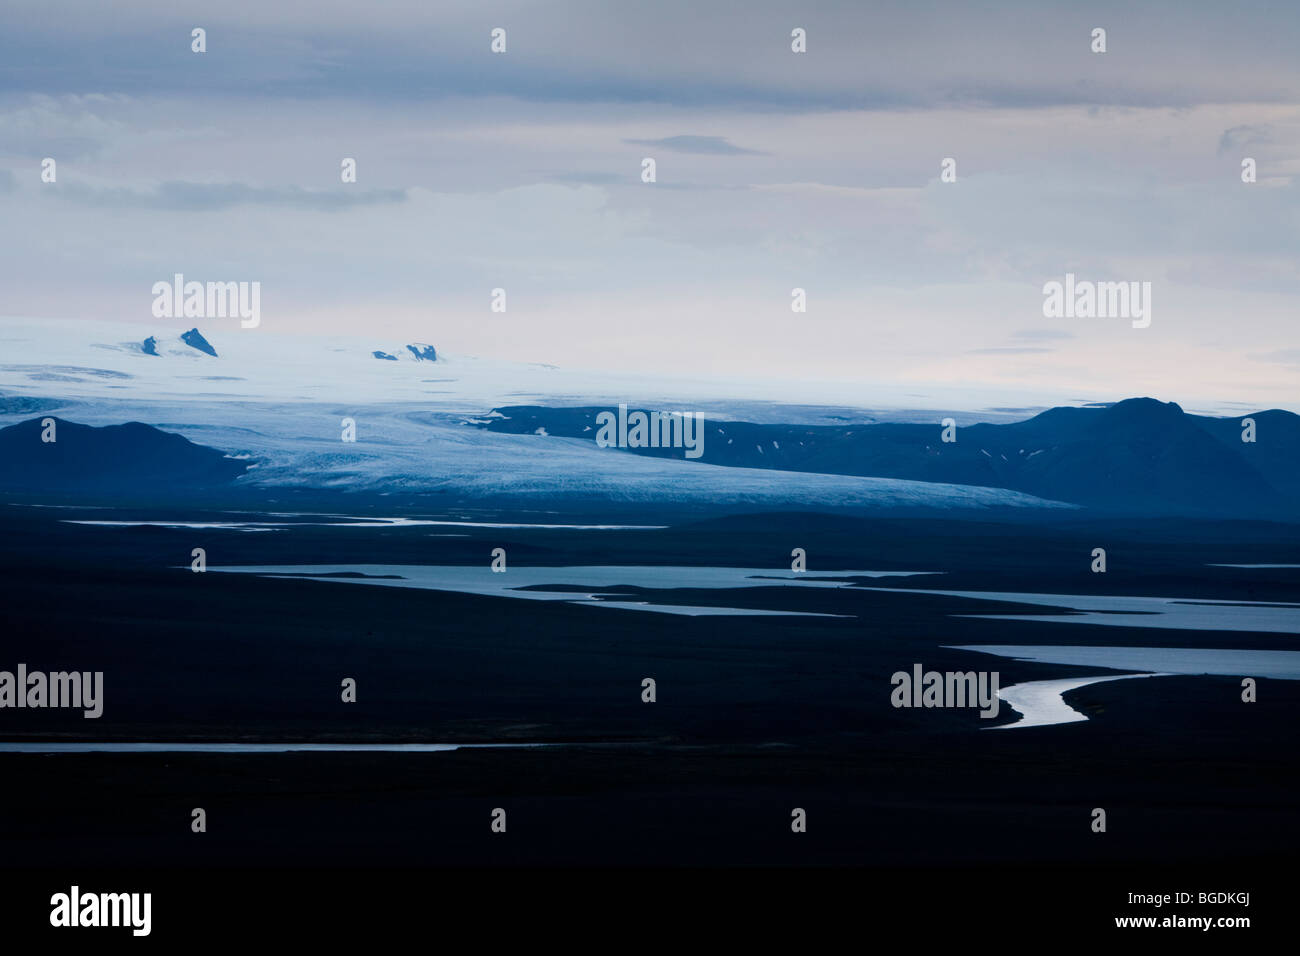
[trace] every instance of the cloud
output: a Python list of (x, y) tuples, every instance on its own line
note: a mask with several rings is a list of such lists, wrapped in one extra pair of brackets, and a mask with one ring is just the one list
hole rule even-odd
[(764, 183), (751, 186), (752, 190), (762, 192), (782, 192), (796, 194), (800, 193), (838, 198), (848, 198), (890, 200), (914, 200), (922, 194), (922, 187), (912, 186), (879, 186), (865, 187), (815, 182), (793, 182), (789, 183)]
[(659, 139), (627, 139), (623, 141), (630, 144), (652, 146), (677, 152), (710, 155), (769, 155), (765, 152), (735, 146), (724, 137), (718, 136), (686, 135), (678, 135)]
[[(344, 96), (413, 102), (458, 95), (515, 97), (533, 102), (727, 104), (744, 109), (896, 109), (975, 105), (1041, 107), (1065, 104), (1180, 107), (1209, 103), (1284, 102), (1295, 98), (1300, 22), (1296, 6), (1266, 0), (1240, 0), (1231, 6), (1190, 0), (1094, 0), (1086, 17), (1064, 5), (1031, 0), (1001, 0), (995, 17), (977, 3), (888, 0), (875, 4), (825, 3), (804, 5), (797, 20), (808, 32), (808, 53), (790, 50), (791, 6), (786, 0), (701, 4), (694, 0), (663, 0), (655, 4), (605, 4), (594, 0), (496, 0), (490, 22), (476, 0), (394, 0), (366, 9), (364, 32), (357, 29), (357, 6), (347, 0), (316, 0), (306, 21), (294, 4), (268, 4), (261, 0), (226, 0), (219, 5), (159, 0), (107, 6), (98, 0), (62, 0), (57, 18), (42, 4), (9, 4), (0, 49), (9, 90), (53, 92), (186, 92), (199, 96), (236, 92), (248, 96)], [(1093, 21), (1110, 25), (1112, 50), (1102, 58), (1088, 51)], [(192, 54), (189, 35), (198, 11), (208, 33), (208, 53)], [(492, 55), (487, 30), (498, 24), (509, 30), (508, 53)]]
[(992, 348), (983, 348), (967, 350), (967, 354), (1035, 354), (1052, 353), (1054, 349), (1035, 347), (996, 347)]
[(1019, 339), (1036, 341), (1075, 339), (1074, 333), (1058, 329), (1023, 329), (1012, 332), (1012, 337)]
[(309, 190), (298, 187), (259, 187), (241, 183), (198, 183), (182, 181), (167, 181), (145, 190), (128, 187), (106, 187), (75, 183), (65, 184), (58, 195), (87, 205), (115, 207), (131, 207), (195, 211), (224, 209), (239, 205), (279, 205), (325, 211), (331, 211), (367, 205), (400, 203), (407, 201), (408, 193), (406, 189), (357, 190), (344, 185), (335, 190)]
[(573, 171), (553, 174), (548, 178), (556, 182), (573, 183), (583, 185), (605, 186), (622, 184), (629, 180), (629, 175), (604, 171)]
[(1224, 155), (1249, 145), (1263, 145), (1272, 142), (1271, 129), (1266, 123), (1258, 125), (1242, 125), (1230, 128), (1224, 131), (1220, 138), (1218, 149), (1218, 155)]
[[(668, 365), (791, 377), (1013, 383), (1103, 397), (1144, 379), (1174, 395), (1218, 394), (1269, 406), (1294, 395), (1295, 218), (1300, 210), (1300, 7), (1245, 0), (1230, 9), (1201, 0), (1094, 0), (1086, 14), (1036, 0), (999, 0), (1000, 17), (956, 0), (802, 4), (796, 21), (786, 0), (605, 5), (597, 0), (495, 0), (490, 21), (475, 0), (391, 0), (369, 12), (362, 32), (351, 0), (316, 0), (309, 24), (293, 6), (226, 0), (194, 19), (195, 0), (142, 0), (116, 10), (94, 0), (54, 0), (68, 15), (51, 18), (46, 4), (16, 5), (0, 35), (5, 90), (0, 92), (0, 282), (10, 312), (137, 316), (141, 289), (177, 271), (263, 279), (285, 329), (384, 324), (409, 340), (437, 335), (448, 351), (661, 371)], [(1110, 349), (1121, 326), (1042, 322), (1042, 282), (1071, 270), (1082, 277), (1153, 280), (1158, 314), (1142, 349)], [(785, 325), (792, 287), (806, 287), (816, 325), (791, 334)], [(489, 288), (509, 287), (512, 320), (480, 321)], [(1239, 186), (1238, 160), (1258, 157), (1259, 185)], [(639, 182), (641, 156), (659, 156), (658, 184)], [(360, 182), (339, 183), (339, 158), (358, 157)], [(39, 184), (39, 159), (58, 158), (59, 184)], [(1110, 53), (1088, 50), (1093, 25), (1109, 27)], [(509, 53), (492, 55), (487, 30), (508, 28)], [(939, 183), (940, 159), (958, 158), (958, 183)], [(207, 27), (208, 53), (190, 53), (189, 29)], [(789, 50), (794, 25), (808, 28), (808, 53)], [(675, 335), (698, 343), (684, 359), (667, 351)], [(1226, 316), (1250, 316), (1250, 340), (1239, 338)]]
[(1256, 353), (1246, 356), (1251, 360), (1263, 362), (1277, 363), (1289, 365), (1300, 365), (1300, 348), (1294, 348), (1270, 351), (1265, 353)]

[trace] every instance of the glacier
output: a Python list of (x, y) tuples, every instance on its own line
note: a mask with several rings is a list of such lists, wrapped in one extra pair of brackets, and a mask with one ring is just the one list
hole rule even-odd
[[(0, 424), (32, 418), (32, 404), (67, 419), (97, 426), (138, 420), (255, 463), (237, 485), (384, 492), (446, 493), (464, 499), (585, 500), (623, 504), (736, 505), (751, 508), (847, 509), (912, 507), (968, 511), (995, 509), (1069, 509), (1075, 506), (1002, 489), (892, 479), (728, 467), (626, 454), (583, 439), (490, 432), (470, 425), (498, 405), (638, 401), (705, 406), (712, 417), (726, 419), (728, 407), (750, 414), (761, 402), (751, 396), (728, 400), (725, 384), (639, 379), (615, 372), (568, 372), (540, 364), (521, 365), (438, 354), (436, 362), (392, 342), (369, 339), (275, 335), (231, 325), (200, 329), (219, 357), (201, 353), (181, 341), (182, 330), (127, 322), (0, 320)], [(783, 406), (783, 417), (823, 421), (844, 411), (836, 406)], [(355, 421), (356, 442), (341, 441), (344, 418)], [(146, 354), (141, 344), (148, 334), (155, 339), (157, 355)], [(397, 360), (374, 361), (377, 347)]]

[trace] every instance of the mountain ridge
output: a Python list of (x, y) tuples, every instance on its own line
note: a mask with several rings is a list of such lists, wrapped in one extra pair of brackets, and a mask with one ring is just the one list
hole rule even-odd
[[(1255, 515), (1296, 514), (1300, 483), (1294, 464), (1300, 457), (1300, 416), (1276, 408), (1231, 418), (1190, 415), (1179, 406), (1143, 396), (1096, 407), (1055, 406), (1018, 423), (958, 425), (946, 442), (942, 425), (896, 423), (789, 426), (730, 421), (705, 422), (702, 462), (716, 465), (939, 482), (1004, 489), (1121, 512)], [(595, 439), (597, 407), (502, 406), (473, 424), (490, 431)], [(681, 448), (635, 448), (625, 452), (680, 458)], [(1255, 420), (1256, 441), (1242, 442), (1244, 419)]]
[(248, 471), (249, 463), (231, 458), (219, 450), (191, 442), (183, 436), (137, 422), (96, 427), (48, 415), (0, 428), (0, 490), (30, 492), (90, 492), (112, 494), (226, 486)]

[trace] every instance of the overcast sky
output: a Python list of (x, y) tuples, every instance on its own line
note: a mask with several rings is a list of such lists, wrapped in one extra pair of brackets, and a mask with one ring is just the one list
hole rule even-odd
[[(1295, 408), (1300, 401), (1300, 7), (1297, 3), (984, 3), (569, 2), (132, 2), (0, 2), (0, 315), (138, 320), (156, 328), (150, 286), (181, 271), (188, 279), (261, 281), (263, 330), (429, 341), (446, 352), (673, 375), (1009, 386), (1101, 397), (1207, 398)], [(1069, 272), (1083, 279), (1151, 282), (1152, 325), (1136, 330), (1127, 319), (1043, 318), (1043, 284)], [(791, 288), (807, 289), (808, 312), (791, 313)], [(508, 312), (489, 312), (494, 287), (507, 289)], [(1090, 52), (1092, 28), (1107, 29), (1107, 53)], [(342, 158), (357, 159), (357, 183), (340, 182)], [(1242, 158), (1257, 160), (1258, 183), (1241, 183)], [(957, 183), (939, 182), (943, 158), (956, 158)], [(191, 28), (206, 29), (207, 53), (191, 53)], [(507, 30), (507, 53), (490, 52), (492, 28)], [(640, 182), (642, 158), (657, 160), (657, 183)], [(57, 183), (41, 183), (42, 158), (57, 160)], [(790, 52), (793, 28), (807, 30), (807, 53)]]

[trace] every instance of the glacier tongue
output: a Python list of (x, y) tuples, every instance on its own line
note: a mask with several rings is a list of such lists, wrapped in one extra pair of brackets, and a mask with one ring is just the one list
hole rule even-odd
[[(539, 365), (521, 365), (439, 355), (436, 361), (375, 361), (373, 342), (274, 335), (211, 323), (200, 331), (216, 355), (176, 354), (169, 348), (148, 356), (139, 344), (151, 333), (159, 344), (178, 343), (180, 329), (119, 323), (3, 320), (0, 325), (7, 361), (0, 387), (13, 398), (40, 396), (59, 402), (57, 414), (92, 426), (138, 420), (256, 462), (239, 484), (372, 491), (396, 489), (450, 493), (472, 498), (507, 496), (535, 499), (586, 498), (599, 501), (816, 508), (916, 507), (958, 509), (1073, 507), (1006, 490), (890, 479), (724, 467), (677, 459), (651, 458), (597, 446), (590, 440), (492, 432), (465, 424), (496, 406), (529, 401), (544, 404), (560, 393), (565, 404), (663, 400), (663, 389), (677, 387), (611, 372), (570, 373)], [(342, 442), (344, 418), (355, 421), (356, 442)], [(5, 424), (31, 416), (19, 410), (0, 416)], [(667, 398), (677, 406), (694, 399), (680, 392)]]

